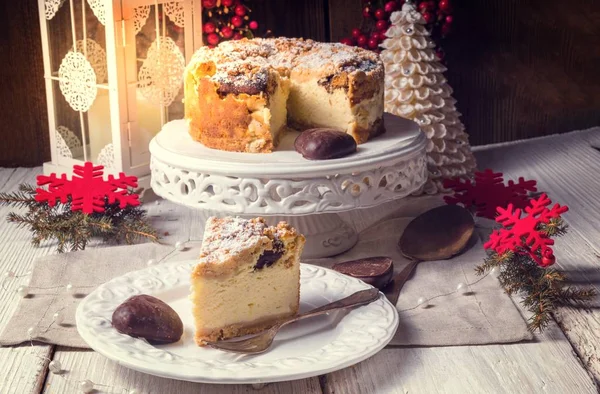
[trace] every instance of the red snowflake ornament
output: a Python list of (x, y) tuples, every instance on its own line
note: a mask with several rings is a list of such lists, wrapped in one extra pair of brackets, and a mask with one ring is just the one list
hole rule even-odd
[(550, 247), (555, 242), (538, 229), (540, 224), (548, 224), (551, 219), (559, 218), (561, 214), (568, 211), (568, 207), (557, 204), (550, 208), (551, 200), (543, 193), (538, 199), (532, 199), (529, 206), (525, 207), (525, 216), (521, 218), (522, 210), (510, 203), (506, 209), (498, 207), (499, 216), (495, 220), (505, 228), (492, 232), (489, 241), (484, 244), (484, 248), (493, 250), (499, 254), (509, 251), (517, 253), (527, 254), (539, 265), (543, 267), (553, 264), (555, 260), (553, 252)]
[(105, 198), (108, 197), (108, 203), (112, 204), (118, 201), (121, 209), (129, 206), (136, 206), (140, 204), (138, 194), (128, 193), (127, 187), (135, 188), (138, 184), (136, 176), (126, 176), (123, 172), (116, 178), (110, 174), (107, 180), (103, 180), (103, 165), (95, 166), (90, 162), (86, 162), (83, 166), (74, 165), (72, 180), (68, 180), (66, 174), (62, 174), (60, 178), (53, 174), (49, 176), (41, 175), (37, 177), (37, 186), (43, 186), (48, 185), (47, 189), (37, 188), (35, 199), (39, 202), (47, 201), (50, 207), (54, 207), (59, 200), (63, 204), (68, 202), (68, 198), (71, 197), (71, 211), (80, 210), (87, 214), (95, 212), (105, 212)]
[(511, 180), (505, 185), (502, 173), (494, 173), (490, 168), (482, 172), (476, 172), (474, 181), (460, 179), (460, 178), (449, 179), (444, 182), (444, 187), (455, 191), (455, 195), (444, 197), (445, 202), (452, 205), (461, 204), (468, 209), (474, 208), (477, 216), (494, 219), (496, 215), (496, 209), (499, 207), (505, 207), (510, 204), (517, 208), (525, 208), (528, 204), (529, 200), (527, 192), (532, 191), (536, 191), (536, 181), (526, 181), (521, 177), (516, 184)]

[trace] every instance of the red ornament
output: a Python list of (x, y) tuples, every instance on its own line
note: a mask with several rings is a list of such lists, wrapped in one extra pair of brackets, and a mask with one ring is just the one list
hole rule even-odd
[(212, 22), (206, 22), (203, 27), (203, 32), (206, 34), (214, 33), (216, 30), (216, 25)]
[(376, 29), (380, 31), (385, 31), (387, 30), (389, 26), (387, 21), (383, 20), (378, 20), (376, 24)]
[(351, 38), (347, 37), (340, 39), (340, 43), (351, 46), (355, 45), (354, 44), (354, 40)]
[(237, 5), (234, 9), (234, 13), (238, 16), (245, 16), (247, 11), (246, 7), (242, 5)]
[(220, 39), (219, 35), (215, 33), (212, 33), (207, 35), (207, 40), (208, 44), (212, 45), (216, 45), (219, 43)]
[(249, 24), (249, 28), (252, 30), (257, 30), (259, 25), (257, 21), (250, 21)]
[(449, 1), (447, 0), (440, 0), (439, 4), (438, 4), (441, 11), (447, 12), (451, 10), (451, 5)]
[(510, 204), (517, 208), (524, 208), (529, 204), (528, 191), (536, 191), (536, 181), (526, 181), (521, 177), (516, 184), (510, 179), (507, 185), (504, 185), (503, 173), (494, 173), (491, 169), (487, 169), (483, 172), (476, 172), (474, 182), (469, 180), (465, 181), (459, 178), (449, 179), (444, 181), (444, 187), (454, 190), (455, 194), (452, 196), (447, 196), (443, 198), (447, 204), (461, 204), (468, 209), (475, 208), (477, 216), (493, 219), (496, 217), (496, 209), (499, 207), (505, 207)]
[(216, 0), (202, 0), (202, 6), (207, 9), (211, 9), (215, 7), (216, 7)]
[(424, 19), (427, 24), (431, 23), (434, 19), (434, 15), (431, 12), (427, 11), (425, 12), (423, 12), (422, 15)]
[(371, 18), (370, 9), (369, 7), (365, 7), (363, 10), (363, 17), (367, 19), (370, 19)]
[(232, 0), (222, 0), (221, 4), (226, 7), (231, 7), (233, 5), (234, 1)]
[(385, 19), (386, 15), (385, 11), (382, 9), (377, 9), (376, 11), (375, 9), (374, 15), (376, 19), (381, 20)]
[(233, 37), (234, 33), (233, 29), (232, 28), (228, 26), (224, 26), (221, 30), (221, 33), (224, 38), (229, 39)]
[(394, 1), (388, 1), (384, 6), (384, 11), (388, 13), (390, 13), (396, 10), (397, 8), (397, 3)]
[(379, 40), (374, 38), (372, 38), (368, 40), (368, 47), (371, 49), (376, 49), (379, 45)]
[(242, 33), (236, 32), (233, 37), (234, 40), (239, 40), (245, 37), (241, 34)]
[(138, 186), (136, 176), (127, 176), (123, 173), (119, 173), (118, 179), (109, 174), (107, 181), (103, 179), (103, 166), (94, 166), (91, 162), (87, 162), (82, 166), (74, 164), (72, 180), (68, 180), (65, 173), (59, 179), (54, 173), (49, 176), (41, 175), (37, 177), (37, 186), (49, 185), (47, 189), (37, 188), (35, 200), (39, 202), (48, 202), (49, 207), (54, 207), (58, 201), (64, 204), (71, 198), (71, 210), (76, 211), (80, 210), (85, 213), (104, 212), (106, 200), (110, 205), (118, 201), (121, 209), (130, 206), (136, 206), (140, 204), (138, 195), (129, 193), (128, 188), (134, 188)]
[(379, 32), (375, 31), (371, 33), (370, 38), (370, 39), (375, 40), (379, 42), (380, 38)]
[(357, 38), (357, 44), (359, 47), (363, 47), (363, 48), (367, 46), (368, 42), (368, 40), (366, 36), (364, 35), (362, 35)]
[(453, 21), (453, 17), (450, 15), (449, 15), (445, 17), (445, 21), (447, 24), (451, 24)]
[(237, 15), (236, 15), (231, 18), (231, 24), (235, 27), (241, 27), (243, 23), (243, 18)]
[(560, 218), (561, 214), (568, 211), (568, 207), (556, 204), (550, 209), (546, 208), (552, 203), (545, 193), (538, 198), (530, 200), (529, 206), (525, 207), (526, 216), (521, 217), (522, 211), (511, 204), (505, 209), (498, 206), (497, 210), (499, 214), (495, 221), (502, 224), (503, 228), (492, 233), (488, 242), (484, 243), (484, 248), (493, 250), (500, 254), (510, 250), (515, 253), (528, 254), (539, 266), (545, 264), (541, 257), (546, 258), (546, 263), (550, 263), (553, 259), (553, 252), (550, 247), (555, 242), (539, 229), (539, 224), (548, 224), (550, 220)]
[(433, 9), (435, 6), (435, 4), (430, 2), (428, 2), (424, 1), (426, 2), (421, 2), (418, 7), (418, 9), (421, 13), (425, 11)]
[(362, 36), (362, 33), (360, 29), (358, 28), (354, 28), (352, 31), (352, 37), (354, 38), (358, 38), (361, 34)]

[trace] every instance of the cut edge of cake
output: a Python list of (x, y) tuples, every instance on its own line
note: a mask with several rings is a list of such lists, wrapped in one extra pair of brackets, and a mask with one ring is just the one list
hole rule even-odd
[(262, 218), (248, 219), (229, 217), (220, 219), (212, 217), (207, 220), (200, 258), (191, 275), (191, 298), (196, 329), (195, 342), (200, 346), (205, 345), (205, 341), (216, 341), (256, 333), (269, 328), (280, 321), (298, 313), (300, 294), (300, 257), (306, 239), (284, 221), (275, 226), (268, 226)]

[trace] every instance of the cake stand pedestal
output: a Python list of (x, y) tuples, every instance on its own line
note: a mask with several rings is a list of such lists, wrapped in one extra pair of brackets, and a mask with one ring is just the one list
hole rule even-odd
[(384, 114), (386, 133), (360, 146), (355, 154), (339, 159), (319, 161), (306, 160), (294, 150), (293, 144), (298, 132), (287, 132), (275, 152), (267, 154), (228, 152), (210, 149), (192, 140), (185, 120), (168, 122), (150, 143), (151, 161), (151, 187), (158, 196), (189, 207), (200, 209), (206, 217), (234, 215), (244, 217), (263, 216), (271, 225), (284, 219), (307, 237), (303, 255), (306, 259), (332, 256), (350, 249), (357, 241), (357, 235), (353, 227), (341, 219), (339, 212), (372, 207), (407, 196), (416, 191), (424, 184), (427, 178), (425, 146), (427, 140), (416, 123), (390, 114)]

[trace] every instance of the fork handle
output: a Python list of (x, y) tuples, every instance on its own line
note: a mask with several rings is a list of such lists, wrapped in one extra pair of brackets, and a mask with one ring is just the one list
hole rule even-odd
[(356, 306), (360, 306), (368, 304), (378, 299), (379, 297), (379, 290), (376, 288), (370, 288), (370, 289), (359, 291), (347, 297), (322, 306), (309, 311), (291, 318), (281, 323), (279, 327), (296, 321), (315, 316), (324, 314), (333, 310), (343, 309)]

